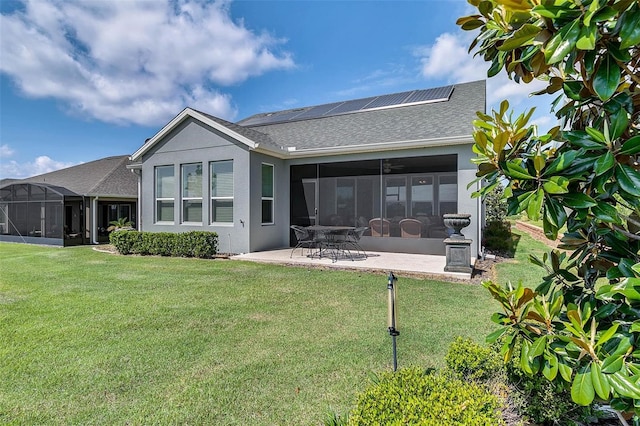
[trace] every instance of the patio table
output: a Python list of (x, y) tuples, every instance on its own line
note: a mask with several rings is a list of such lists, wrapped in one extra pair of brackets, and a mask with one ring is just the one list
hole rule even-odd
[(357, 232), (358, 228), (350, 226), (330, 226), (314, 225), (305, 228), (312, 234), (318, 248), (318, 251), (307, 256), (321, 258), (326, 257), (330, 258), (334, 262), (340, 259), (348, 259), (353, 261), (358, 258), (367, 258), (366, 254), (357, 243), (362, 233)]

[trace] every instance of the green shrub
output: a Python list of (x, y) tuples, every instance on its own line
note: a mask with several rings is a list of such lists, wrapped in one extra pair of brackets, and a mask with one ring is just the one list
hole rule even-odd
[(509, 254), (513, 252), (513, 240), (511, 232), (511, 224), (507, 221), (488, 221), (483, 231), (483, 238), (482, 242), (485, 249), (495, 253)]
[(448, 369), (458, 376), (461, 380), (486, 381), (504, 375), (504, 363), (499, 353), (492, 348), (485, 345), (481, 345), (467, 338), (457, 337), (450, 345), (445, 360)]
[(487, 193), (484, 200), (485, 206), (486, 222), (492, 222), (494, 221), (501, 222), (505, 221), (508, 209), (507, 201), (503, 197), (504, 189), (501, 185), (497, 185), (493, 190)]
[(157, 233), (133, 231), (126, 231), (115, 231), (110, 234), (110, 243), (115, 246), (120, 254), (132, 254), (188, 257), (209, 258), (213, 257), (217, 252), (217, 234), (213, 232), (199, 231), (194, 231), (183, 233), (171, 233), (163, 232)]
[(498, 399), (480, 385), (433, 373), (426, 373), (419, 368), (400, 369), (396, 373), (387, 372), (382, 374), (378, 380), (357, 397), (357, 404), (350, 414), (348, 425), (418, 425), (427, 426), (454, 425), (479, 426), (504, 424), (500, 414)]
[(543, 375), (529, 375), (522, 371), (519, 358), (513, 357), (506, 365), (507, 379), (517, 390), (517, 394), (512, 396), (520, 411), (533, 421), (540, 424), (551, 425), (561, 424), (566, 425), (573, 425), (582, 423), (592, 412), (592, 408), (578, 405), (572, 401), (569, 389), (563, 388), (557, 388), (555, 383), (547, 381)]
[(542, 376), (529, 376), (520, 369), (520, 360), (513, 358), (505, 365), (499, 352), (499, 348), (478, 344), (469, 339), (458, 337), (450, 346), (445, 359), (447, 368), (461, 380), (468, 380), (485, 385), (492, 390), (504, 395), (504, 403), (509, 406), (502, 410), (514, 412), (520, 417), (524, 417), (538, 424), (560, 424), (567, 425), (576, 424), (591, 415), (591, 410), (587, 407), (581, 407), (573, 402), (569, 391), (565, 389), (556, 389), (554, 384), (548, 381)]

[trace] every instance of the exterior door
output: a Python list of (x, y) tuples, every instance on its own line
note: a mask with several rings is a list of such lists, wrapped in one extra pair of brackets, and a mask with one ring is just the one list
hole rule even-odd
[(317, 225), (317, 214), (318, 210), (317, 205), (318, 196), (317, 189), (317, 179), (306, 179), (302, 181), (303, 188), (304, 200), (306, 212), (305, 217), (308, 217), (308, 221), (309, 225)]

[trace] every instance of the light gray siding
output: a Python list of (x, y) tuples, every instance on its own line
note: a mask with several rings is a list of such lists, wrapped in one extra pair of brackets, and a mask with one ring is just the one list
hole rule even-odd
[[(251, 218), (250, 222), (251, 232), (250, 251), (260, 251), (277, 248), (289, 247), (289, 171), (285, 161), (261, 154), (252, 152), (251, 159), (251, 177), (249, 190), (251, 202)], [(274, 165), (274, 224), (262, 225), (262, 211), (261, 207), (262, 197), (262, 177), (261, 172), (263, 163)]]
[[(203, 124), (190, 118), (179, 125), (143, 157), (141, 194), (142, 212), (141, 230), (145, 231), (158, 232), (185, 232), (195, 230), (215, 231), (219, 236), (219, 252), (227, 252), (240, 253), (249, 251), (249, 227), (251, 211), (250, 194), (246, 189), (250, 184), (250, 157), (248, 147)], [(234, 160), (234, 222), (222, 225), (212, 225), (210, 221), (210, 161)], [(181, 202), (180, 198), (181, 178), (180, 174), (181, 164), (202, 163), (202, 184), (203, 204), (201, 224), (181, 223)], [(173, 165), (175, 183), (174, 224), (155, 224), (155, 166)]]

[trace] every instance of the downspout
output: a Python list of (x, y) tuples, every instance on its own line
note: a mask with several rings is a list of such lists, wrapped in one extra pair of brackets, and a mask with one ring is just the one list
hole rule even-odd
[(141, 181), (142, 169), (131, 169), (132, 173), (136, 174), (137, 178), (137, 196), (136, 215), (137, 219), (135, 225), (137, 230), (140, 231), (142, 230), (142, 201), (141, 197), (142, 195), (141, 188), (142, 190)]
[(99, 197), (97, 196), (93, 198), (92, 203), (92, 211), (91, 236), (91, 240), (92, 244), (98, 244), (97, 237), (98, 232), (97, 231), (97, 223), (98, 205), (98, 201)]

